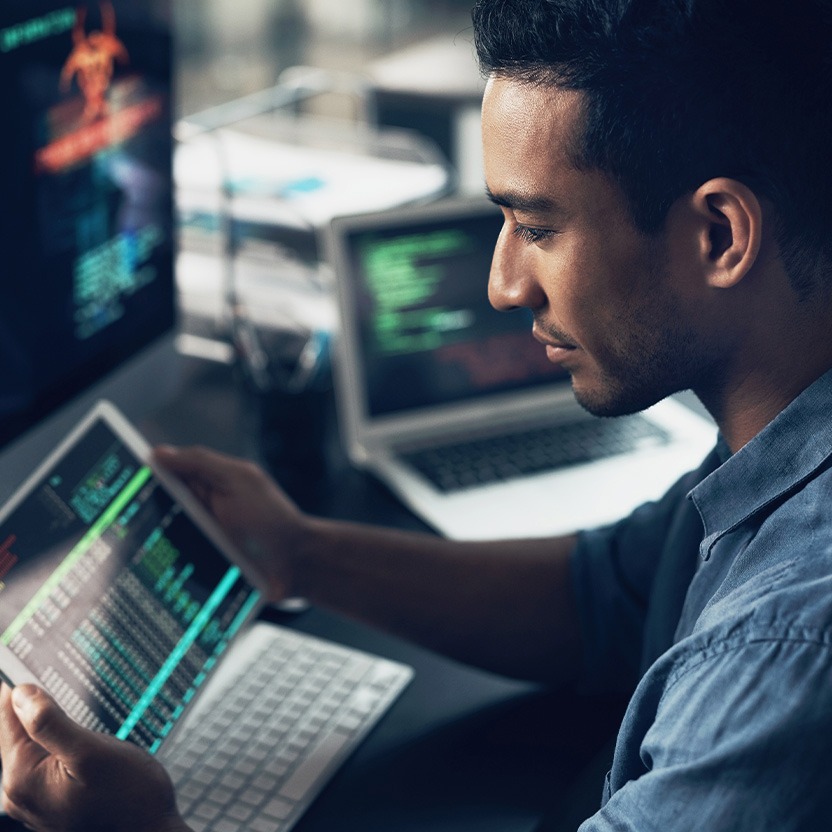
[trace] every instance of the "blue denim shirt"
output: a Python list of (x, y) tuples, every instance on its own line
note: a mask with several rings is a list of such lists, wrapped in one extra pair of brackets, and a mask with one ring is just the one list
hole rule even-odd
[(596, 689), (635, 688), (619, 733), (600, 811), (581, 826), (581, 832), (605, 830), (743, 832), (832, 829), (832, 434), (832, 370), (805, 391), (764, 430), (732, 457), (721, 442), (699, 469), (683, 478), (660, 502), (644, 506), (618, 525), (582, 534), (572, 560), (586, 645), (585, 686)]

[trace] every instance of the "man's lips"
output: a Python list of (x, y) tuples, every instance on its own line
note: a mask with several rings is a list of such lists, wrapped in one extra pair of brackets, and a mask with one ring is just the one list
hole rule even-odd
[(546, 348), (546, 357), (554, 364), (559, 364), (572, 352), (577, 348), (574, 344), (558, 339), (539, 331), (536, 327), (532, 331), (532, 336)]
[(547, 343), (545, 348), (547, 359), (553, 363), (560, 364), (562, 361), (577, 348), (571, 346)]
[(576, 349), (576, 346), (565, 341), (548, 336), (534, 329), (532, 335), (538, 342), (545, 346), (547, 356), (550, 360), (558, 362), (563, 357), (572, 351)]

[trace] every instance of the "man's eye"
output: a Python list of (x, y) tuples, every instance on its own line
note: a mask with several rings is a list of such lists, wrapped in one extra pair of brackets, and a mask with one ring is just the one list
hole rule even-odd
[(517, 224), (513, 230), (513, 234), (528, 243), (537, 243), (551, 238), (556, 232), (552, 230), (531, 227)]

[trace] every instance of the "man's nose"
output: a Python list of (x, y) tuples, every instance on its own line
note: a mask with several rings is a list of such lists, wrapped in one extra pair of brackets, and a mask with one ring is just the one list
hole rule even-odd
[(535, 256), (528, 246), (513, 238), (509, 224), (504, 224), (495, 247), (489, 276), (488, 291), (489, 301), (493, 307), (499, 311), (510, 311), (520, 308), (539, 309), (546, 301), (546, 297), (537, 279), (534, 264)]

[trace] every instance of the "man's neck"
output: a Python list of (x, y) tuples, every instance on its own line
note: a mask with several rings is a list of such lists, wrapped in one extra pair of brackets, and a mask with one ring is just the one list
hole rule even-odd
[(829, 334), (832, 314), (820, 314), (807, 308), (803, 314), (792, 319), (788, 327), (758, 328), (759, 338), (746, 345), (744, 352), (726, 371), (721, 379), (694, 391), (714, 418), (731, 450), (735, 452), (746, 444), (808, 387), (832, 367), (832, 339)]

